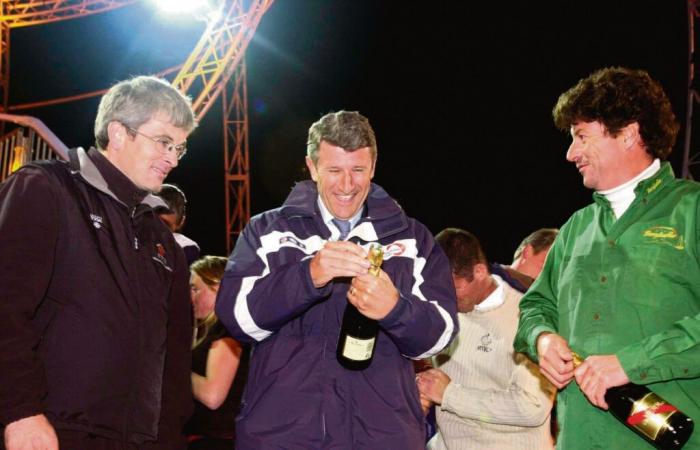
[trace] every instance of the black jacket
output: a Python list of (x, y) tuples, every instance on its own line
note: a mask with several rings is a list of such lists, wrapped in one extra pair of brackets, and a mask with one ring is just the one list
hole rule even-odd
[(178, 433), (191, 411), (190, 354), (192, 316), (188, 288), (188, 271), (182, 251), (151, 208), (161, 200), (139, 189), (98, 151), (71, 150), (71, 163), (56, 161), (33, 163), (24, 167), (0, 185), (0, 424), (4, 425), (24, 417), (44, 413), (57, 429), (78, 430), (121, 441), (137, 443), (159, 440), (159, 447), (171, 449), (182, 446)]

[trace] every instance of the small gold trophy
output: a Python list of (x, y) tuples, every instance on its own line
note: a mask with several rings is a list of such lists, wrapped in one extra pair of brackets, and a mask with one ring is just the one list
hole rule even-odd
[(379, 276), (380, 270), (383, 260), (383, 247), (379, 244), (371, 244), (367, 258), (370, 262), (371, 266), (368, 272), (375, 276)]

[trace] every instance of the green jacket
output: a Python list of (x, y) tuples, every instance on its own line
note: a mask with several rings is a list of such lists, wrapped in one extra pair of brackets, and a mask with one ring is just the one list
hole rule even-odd
[[(700, 414), (700, 184), (675, 178), (669, 163), (664, 163), (653, 177), (638, 183), (634, 202), (617, 221), (607, 200), (600, 194), (593, 194), (595, 203), (575, 213), (563, 227), (549, 254), (540, 276), (520, 302), (520, 322), (514, 345), (516, 350), (527, 353), (537, 362), (536, 338), (543, 331), (556, 332), (567, 340), (571, 348), (583, 356), (602, 354), (616, 354), (631, 382), (644, 384), (699, 423)], [(559, 395), (557, 408), (560, 431), (557, 448), (569, 450), (614, 449), (634, 450), (652, 448), (608, 413), (589, 403), (573, 380)], [(684, 450), (700, 449), (700, 426), (694, 433)]]

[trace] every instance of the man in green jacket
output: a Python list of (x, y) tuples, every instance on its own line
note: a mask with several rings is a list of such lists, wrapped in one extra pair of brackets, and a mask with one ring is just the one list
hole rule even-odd
[[(653, 448), (606, 412), (605, 390), (631, 382), (645, 385), (696, 421), (700, 419), (700, 184), (675, 178), (668, 162), (663, 162), (671, 151), (679, 128), (669, 102), (660, 85), (644, 71), (608, 67), (593, 73), (561, 96), (552, 112), (556, 126), (571, 133), (572, 142), (565, 156), (582, 174), (584, 186), (594, 190), (594, 203), (574, 214), (562, 229), (549, 254), (541, 274), (520, 303), (521, 316), (514, 349), (531, 355), (547, 378), (561, 390), (558, 401), (559, 449), (640, 449)], [(683, 450), (700, 449), (700, 432), (696, 432)], [(586, 359), (575, 369), (572, 351)]]

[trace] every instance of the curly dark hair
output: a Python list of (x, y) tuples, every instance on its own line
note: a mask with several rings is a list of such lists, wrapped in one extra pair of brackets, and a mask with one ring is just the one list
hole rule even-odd
[(560, 96), (553, 110), (553, 116), (556, 127), (567, 132), (571, 126), (581, 121), (588, 122), (597, 121), (604, 125), (611, 136), (616, 137), (623, 127), (635, 122), (639, 123), (639, 131), (648, 153), (663, 160), (671, 153), (679, 128), (669, 100), (659, 83), (653, 80), (646, 71), (629, 69), (620, 67), (608, 67), (597, 71), (580, 81), (573, 87)]

